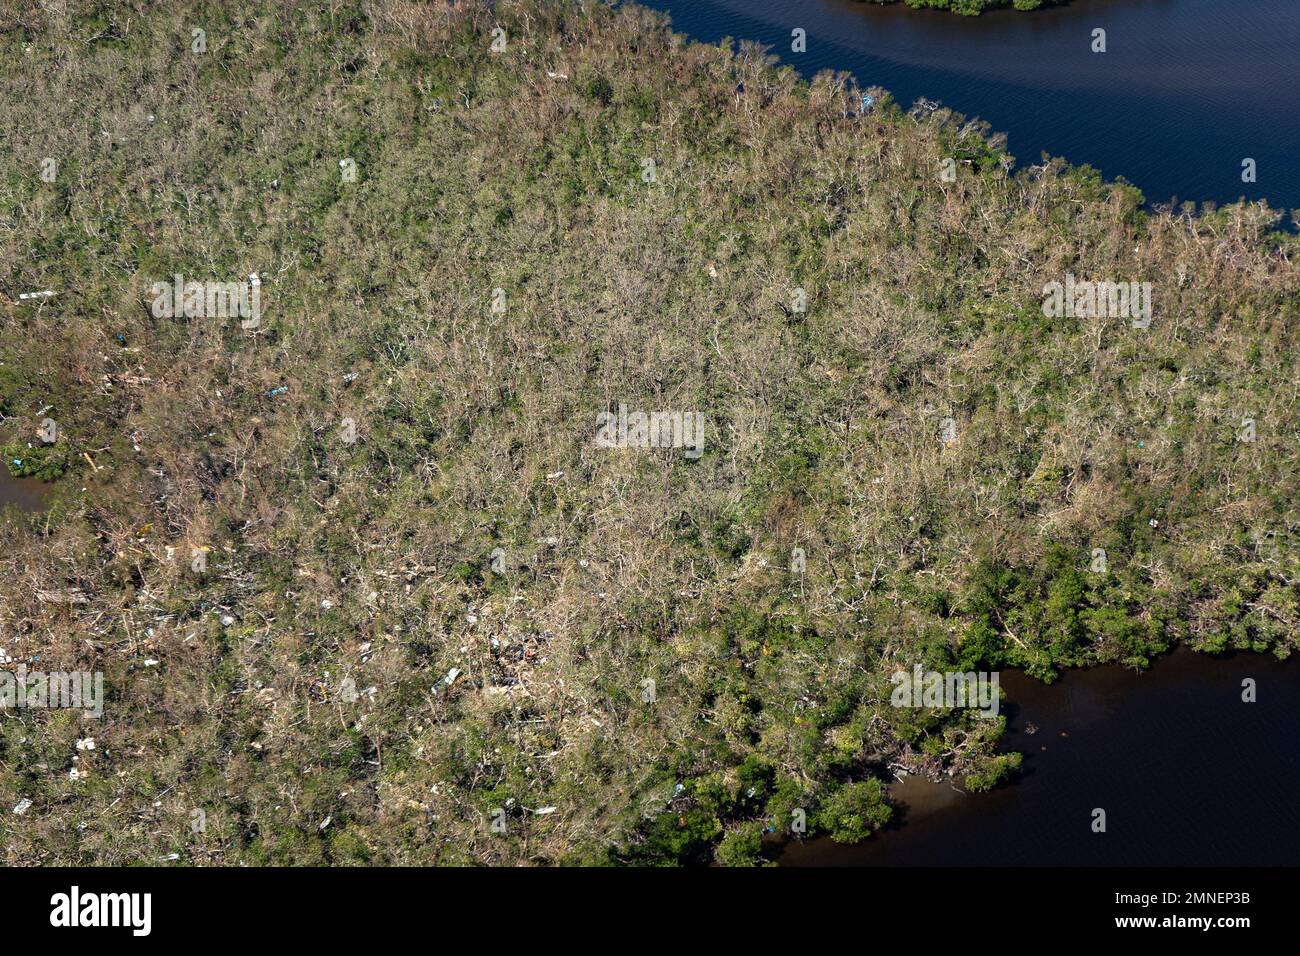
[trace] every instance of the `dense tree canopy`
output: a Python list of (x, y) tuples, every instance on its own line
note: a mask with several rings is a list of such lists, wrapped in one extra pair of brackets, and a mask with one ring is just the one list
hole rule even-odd
[[(893, 768), (992, 786), (1016, 768), (996, 747), (1002, 723), (960, 709), (891, 707), (890, 675), (898, 669), (1023, 667), (1041, 678), (1100, 661), (1142, 665), (1171, 644), (1290, 653), (1298, 641), (1296, 314), (1300, 311), (1295, 239), (1262, 207), (1144, 211), (1136, 190), (1054, 160), (1018, 168), (995, 135), (943, 109), (910, 113), (878, 89), (873, 113), (842, 74), (804, 82), (754, 49), (689, 45), (637, 6), (530, 2), (451, 5), (382, 0), (294, 3), (73, 2), (0, 12), (4, 127), (39, 132), (0, 143), (0, 400), (14, 471), (54, 479), (51, 508), (0, 527), (0, 645), (14, 663), (105, 672), (104, 718), (34, 710), (0, 722), (0, 807), (33, 801), (4, 840), (7, 862), (411, 863), (759, 861), (802, 812), (810, 830), (856, 840), (885, 823)], [(1045, 316), (1042, 289), (1068, 275), (1154, 284), (1154, 323)], [(261, 322), (155, 315), (150, 284), (176, 276), (222, 281), (261, 274)], [(620, 406), (704, 414), (703, 451), (598, 447), (596, 417)], [(56, 443), (34, 437), (48, 415), (60, 425)]]

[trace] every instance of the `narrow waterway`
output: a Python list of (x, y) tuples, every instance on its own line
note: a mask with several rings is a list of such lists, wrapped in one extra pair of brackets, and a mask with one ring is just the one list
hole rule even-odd
[[(1104, 865), (1127, 866), (1294, 865), (1300, 855), (1300, 663), (1245, 653), (1215, 658), (1182, 649), (1159, 660), (1144, 674), (1112, 666), (1072, 672), (1049, 686), (1014, 672), (1002, 672), (1009, 728), (1004, 747), (1025, 754), (1023, 772), (1014, 783), (983, 794), (962, 794), (951, 785), (910, 778), (891, 787), (891, 797), (902, 809), (894, 825), (861, 844), (841, 845), (822, 838), (787, 845), (781, 865)], [(1242, 701), (1244, 679), (1256, 681), (1257, 702)], [(1093, 832), (1094, 809), (1106, 811), (1106, 832)]]
[[(699, 41), (716, 42), (725, 37), (769, 44), (773, 54), (808, 77), (826, 68), (852, 73), (862, 86), (881, 85), (906, 107), (921, 97), (931, 98), (1008, 134), (1009, 147), (1021, 166), (1037, 164), (1044, 153), (1098, 168), (1107, 178), (1124, 178), (1141, 189), (1149, 203), (1266, 200), (1277, 210), (1300, 209), (1300, 13), (1298, 0), (1075, 0), (1066, 6), (1030, 12), (1002, 10), (976, 17), (850, 0), (642, 0), (644, 5), (670, 13), (675, 29)], [(792, 30), (806, 30), (807, 52), (792, 52)], [(1094, 29), (1106, 30), (1106, 53), (1092, 52)], [(1242, 182), (1244, 159), (1255, 160), (1256, 182)]]

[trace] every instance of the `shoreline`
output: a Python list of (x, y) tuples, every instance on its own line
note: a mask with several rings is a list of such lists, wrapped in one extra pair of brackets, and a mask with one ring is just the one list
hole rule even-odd
[[(1075, 784), (1051, 780), (1051, 774), (1076, 775), (1076, 768), (1063, 761), (1068, 751), (1126, 731), (1141, 741), (1141, 732), (1124, 717), (1128, 694), (1135, 691), (1165, 700), (1180, 700), (1182, 690), (1198, 695), (1208, 683), (1229, 686), (1238, 675), (1269, 673), (1268, 691), (1276, 695), (1278, 674), (1300, 701), (1300, 665), (1267, 653), (1239, 649), (1212, 654), (1180, 644), (1152, 661), (1149, 668), (1139, 671), (1113, 664), (1067, 669), (1056, 682), (1048, 685), (1015, 668), (1002, 671), (1008, 725), (1000, 741), (1001, 749), (1026, 755), (1025, 769), (989, 792), (967, 791), (949, 776), (935, 781), (914, 773), (889, 785), (889, 799), (897, 812), (889, 824), (860, 844), (836, 844), (824, 835), (800, 841), (791, 838), (773, 846), (773, 858), (778, 866), (908, 865), (909, 841), (914, 833), (921, 842), (931, 839), (927, 830), (978, 829), (985, 818), (1013, 805), (1023, 827), (1038, 826), (1039, 802), (1026, 801), (1016, 791), (1037, 775), (1035, 786), (1051, 782), (1058, 793)], [(1193, 713), (1170, 712), (1170, 721), (1186, 721)], [(1223, 706), (1223, 701), (1202, 701), (1198, 696), (1198, 707)], [(1208, 859), (1199, 863), (1183, 862), (1178, 865), (1216, 865)], [(1143, 741), (1138, 745), (1154, 752), (1159, 748)], [(1066, 861), (1060, 865), (1078, 865), (1080, 861)]]
[[(1096, 171), (1107, 185), (1132, 187), (1142, 192), (1142, 211), (1152, 215), (1164, 213), (1186, 218), (1188, 206), (1194, 219), (1243, 205), (1266, 209), (1275, 219), (1268, 231), (1283, 234), (1300, 234), (1300, 201), (1293, 204), (1265, 196), (1251, 197), (1249, 187), (1230, 199), (1205, 198), (1205, 189), (1194, 195), (1161, 196), (1154, 188), (1137, 184), (1138, 177), (1130, 178), (1131, 172), (1105, 163), (1105, 168), (1072, 154), (1068, 147), (1052, 150), (1042, 149), (1046, 159), (1033, 159), (1034, 151), (1019, 145), (1015, 147), (1026, 155), (1010, 154), (1015, 161), (1012, 172), (1041, 169), (1046, 164), (1063, 163), (1067, 169)], [(935, 70), (933, 58), (922, 56), (891, 60), (902, 51), (887, 49), (881, 52), (870, 45), (859, 48), (820, 38), (815, 41), (840, 50), (839, 65), (824, 63), (811, 71), (780, 42), (759, 41), (751, 30), (732, 37), (736, 43), (761, 42), (781, 67), (795, 70), (806, 83), (822, 72), (847, 73), (862, 90), (888, 93), (904, 111), (914, 106), (895, 96), (894, 85), (905, 85), (898, 76), (893, 84), (871, 82), (871, 77), (859, 76), (850, 62), (859, 57), (880, 57), (907, 71)], [(875, 18), (883, 17), (886, 25), (901, 26), (903, 39), (928, 39), (939, 44), (952, 34), (965, 36), (983, 16), (961, 16), (949, 30), (947, 10), (908, 7), (902, 0), (887, 4), (854, 0), (852, 11), (867, 32), (879, 25)], [(923, 88), (917, 92), (913, 103), (929, 101), (950, 112), (955, 124), (982, 124), (990, 135), (1006, 145), (1011, 136), (1004, 123), (983, 119), (980, 108), (957, 109), (937, 89)], [(1021, 12), (1008, 7), (988, 10), (987, 15), (1003, 14), (1014, 23), (1013, 13), (1047, 13), (1073, 18), (1081, 29), (1094, 21), (1078, 18), (1077, 3), (1059, 3)], [(650, 8), (671, 20), (670, 29), (685, 41), (717, 47), (718, 41), (701, 39), (677, 24), (681, 11), (672, 9), (671, 0), (663, 0)], [(735, 13), (736, 20), (751, 21), (761, 29), (776, 28), (779, 24), (763, 11), (747, 9)], [(940, 30), (917, 32), (906, 27), (913, 14), (935, 13)], [(1011, 80), (998, 74), (989, 74), (992, 82), (1031, 87), (1033, 80)], [(965, 50), (958, 43), (955, 50), (968, 57), (978, 54), (979, 49)], [(718, 7), (733, 12), (723, 2)]]

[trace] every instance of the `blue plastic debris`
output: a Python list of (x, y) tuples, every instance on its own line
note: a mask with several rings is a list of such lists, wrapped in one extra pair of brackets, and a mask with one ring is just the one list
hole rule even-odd
[(870, 110), (874, 103), (874, 99), (868, 94), (864, 94), (862, 97), (860, 109), (860, 114), (864, 114)]
[(268, 390), (268, 397), (273, 397), (285, 393), (289, 390), (287, 386), (279, 386)]

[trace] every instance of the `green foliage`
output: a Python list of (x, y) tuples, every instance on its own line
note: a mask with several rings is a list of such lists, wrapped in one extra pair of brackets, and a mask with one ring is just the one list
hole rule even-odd
[[(1066, 2), (1066, 0), (906, 0), (907, 5), (916, 9), (932, 8), (949, 10), (964, 15), (978, 15), (986, 10), (1010, 6), (1022, 11), (1036, 10), (1045, 5)], [(898, 0), (873, 0), (873, 2), (884, 4), (896, 2)]]
[(716, 853), (717, 862), (724, 866), (737, 867), (749, 867), (763, 865), (765, 861), (762, 856), (762, 825), (755, 820), (741, 824), (727, 831), (718, 845)]
[(972, 619), (963, 636), (958, 657), (964, 667), (1009, 665), (1025, 667), (1032, 675), (1051, 681), (1060, 666), (1079, 666), (1096, 661), (1146, 662), (1149, 656), (1169, 648), (1164, 619), (1143, 602), (1151, 587), (1132, 567), (1099, 575), (1079, 568), (1086, 562), (1088, 552), (1073, 552), (1061, 545), (1052, 545), (1035, 566), (1009, 567), (996, 558), (986, 558), (977, 565), (969, 579), (963, 609)]
[(0, 449), (9, 473), (15, 477), (33, 477), (45, 481), (54, 481), (62, 477), (73, 463), (74, 453), (64, 438), (50, 445), (11, 442)]
[[(11, 138), (0, 190), (0, 289), (59, 288), (38, 305), (0, 294), (0, 410), (8, 438), (29, 434), (49, 406), (65, 438), (41, 450), (14, 439), (3, 450), (16, 471), (57, 481), (51, 512), (0, 522), (5, 651), (53, 668), (104, 670), (113, 699), (71, 781), (69, 726), (21, 715), (0, 727), (0, 807), (31, 797), (40, 809), (7, 835), (5, 863), (123, 864), (181, 854), (195, 864), (757, 864), (803, 809), (812, 828), (855, 840), (888, 822), (882, 768), (894, 761), (989, 788), (1015, 775), (1016, 757), (997, 750), (1002, 725), (959, 710), (891, 707), (889, 675), (897, 669), (1022, 667), (1043, 678), (1104, 661), (1140, 667), (1175, 641), (1288, 655), (1297, 647), (1300, 567), (1286, 540), (1300, 483), (1286, 424), (1300, 417), (1293, 381), (1300, 296), (1296, 237), (1270, 232), (1272, 212), (1243, 204), (1202, 216), (1144, 212), (1136, 190), (1058, 161), (1017, 173), (996, 136), (944, 110), (913, 119), (883, 94), (869, 121), (857, 116), (853, 84), (825, 75), (807, 84), (753, 52), (678, 43), (660, 18), (634, 6), (502, 0), (493, 7), (362, 0), (325, 4), (142, 2), (28, 5), (20, 19), (0, 12), (4, 128), (43, 134)], [(1158, 281), (1157, 327), (1051, 320), (1040, 309), (1043, 277), (1065, 273)], [(154, 280), (227, 279), (256, 270), (265, 277), (263, 324), (156, 318), (142, 305)], [(705, 451), (595, 448), (594, 415), (621, 402), (646, 410), (701, 410), (708, 422)], [(1244, 446), (1231, 427), (1248, 410), (1261, 420), (1260, 441)], [(190, 24), (208, 24), (209, 55), (187, 53)], [(56, 184), (29, 174), (45, 155), (61, 157)], [(957, 184), (938, 184), (939, 157), (959, 157)], [(210, 809), (202, 840), (188, 830), (192, 806)], [(941, 417), (958, 423), (955, 443), (934, 440)], [(496, 22), (511, 38), (502, 54), (489, 49)], [(494, 809), (508, 809), (507, 834), (488, 829)], [(1094, 547), (1111, 555), (1107, 572), (1088, 569)], [(657, 159), (658, 182), (641, 181), (641, 159)], [(357, 442), (338, 440), (343, 417), (356, 420)], [(358, 182), (340, 180), (342, 158), (357, 161)]]
[(643, 842), (636, 846), (628, 856), (628, 862), (638, 865), (702, 865), (710, 862), (713, 854), (713, 846), (723, 832), (717, 817), (701, 809), (692, 809), (679, 813), (670, 812), (660, 815), (647, 828)]
[(973, 792), (987, 791), (1013, 777), (1020, 768), (1024, 757), (1017, 752), (983, 756), (977, 766), (972, 768), (965, 776), (966, 787)]
[(878, 779), (871, 779), (859, 782), (847, 784), (837, 789), (824, 804), (818, 815), (819, 823), (836, 842), (846, 843), (857, 842), (865, 839), (888, 822), (892, 815), (892, 809), (885, 801), (883, 787)]

